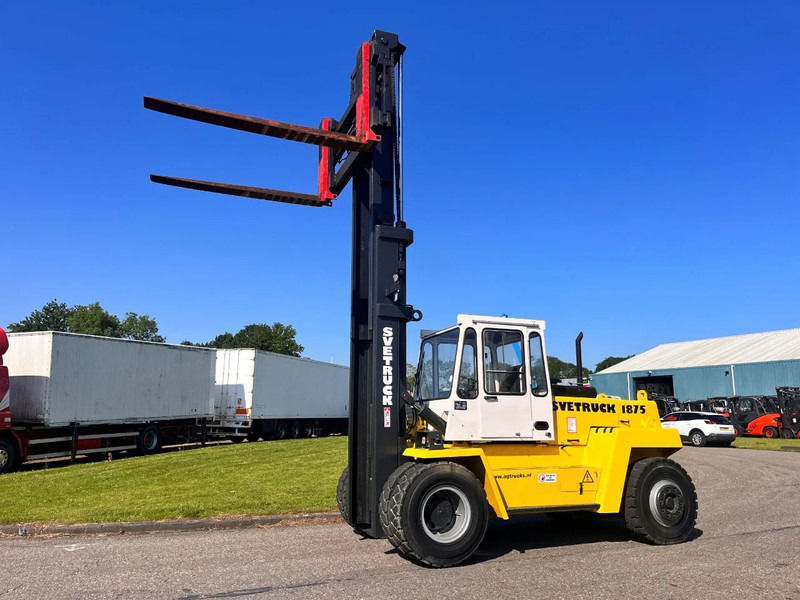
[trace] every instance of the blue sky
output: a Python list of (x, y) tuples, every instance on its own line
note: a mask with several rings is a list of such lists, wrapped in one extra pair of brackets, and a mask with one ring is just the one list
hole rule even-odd
[(313, 209), (176, 189), (149, 183), (149, 172), (315, 193), (316, 148), (170, 117), (142, 109), (143, 94), (315, 127), (323, 116), (339, 117), (346, 104), (357, 47), (377, 28), (395, 32), (408, 48), (405, 58), (405, 216), (417, 239), (409, 250), (409, 299), (426, 317), (409, 329), (410, 358), (415, 361), (418, 330), (449, 327), (458, 313), (501, 314), (547, 320), (548, 353), (573, 361), (574, 336), (583, 329), (585, 363), (591, 366), (606, 356), (639, 353), (659, 343), (800, 327), (800, 175), (800, 4), (794, 1), (740, 2), (508, 2), (274, 3), (222, 1), (5, 3), (0, 21), (0, 176), (0, 222), (4, 244), (0, 324), (17, 321), (54, 298), (71, 305), (98, 302), (111, 313), (150, 313), (169, 342), (204, 341), (254, 322), (293, 324), (309, 358), (349, 362), (350, 190), (329, 209)]

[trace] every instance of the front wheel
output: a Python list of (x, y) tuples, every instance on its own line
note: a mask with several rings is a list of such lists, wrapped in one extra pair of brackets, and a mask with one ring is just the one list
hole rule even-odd
[(439, 567), (455, 566), (467, 560), (474, 554), (484, 538), (488, 522), (488, 505), (483, 487), (473, 473), (460, 464), (444, 461), (435, 463), (415, 463), (407, 467), (403, 464), (388, 495), (381, 520), (388, 538), (404, 557), (428, 566)]
[(657, 545), (674, 544), (684, 542), (689, 536), (695, 524), (697, 516), (697, 497), (695, 488), (690, 477), (680, 465), (669, 459), (651, 457), (639, 460), (632, 467), (625, 490), (624, 518), (626, 526), (635, 539)]
[(338, 481), (336, 495), (337, 505), (341, 515), (347, 524), (351, 526), (356, 533), (365, 537), (370, 537), (362, 529), (350, 522), (351, 503), (349, 467), (345, 467)]
[(19, 466), (18, 461), (18, 453), (16, 445), (10, 441), (5, 439), (0, 439), (0, 474), (10, 473), (16, 471)]

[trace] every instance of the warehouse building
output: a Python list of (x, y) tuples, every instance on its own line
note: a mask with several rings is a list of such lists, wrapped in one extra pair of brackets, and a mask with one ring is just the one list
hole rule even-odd
[(634, 398), (638, 390), (674, 396), (683, 401), (719, 396), (748, 395), (774, 395), (776, 386), (800, 386), (800, 329), (785, 330), (675, 343), (663, 344), (619, 363), (591, 376), (591, 384), (599, 392), (624, 398)]

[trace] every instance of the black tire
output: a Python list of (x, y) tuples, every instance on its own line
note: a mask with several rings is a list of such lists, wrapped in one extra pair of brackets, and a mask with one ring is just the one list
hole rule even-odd
[(19, 453), (16, 444), (6, 439), (0, 439), (0, 475), (17, 471), (19, 467)]
[(307, 420), (302, 423), (302, 438), (309, 438), (313, 437), (314, 433), (314, 420)]
[(734, 425), (734, 435), (738, 437), (743, 435), (741, 427), (737, 425)]
[(763, 431), (764, 437), (770, 439), (776, 439), (780, 437), (780, 434), (777, 428), (773, 427), (765, 427)]
[(349, 517), (350, 511), (350, 487), (349, 468), (345, 467), (338, 481), (336, 497), (337, 501), (337, 505), (341, 515), (346, 523), (351, 526), (356, 533), (365, 537), (374, 537), (368, 535), (360, 528), (352, 524)]
[(485, 493), (482, 485), (472, 472), (457, 463), (443, 461), (429, 464), (417, 463), (399, 473), (388, 502), (385, 533), (401, 555), (421, 564), (434, 567), (447, 567), (457, 565), (469, 559), (476, 551), (483, 540), (487, 528), (489, 511)]
[(231, 436), (228, 438), (233, 444), (238, 444), (243, 442), (245, 438), (240, 436)]
[(279, 440), (287, 439), (288, 429), (286, 422), (282, 420), (279, 420), (275, 422), (274, 439)]
[(690, 432), (689, 438), (692, 445), (696, 447), (702, 447), (706, 445), (707, 441), (705, 436), (702, 431), (698, 430), (694, 430)]
[(627, 528), (635, 539), (657, 545), (677, 544), (686, 541), (694, 528), (697, 516), (697, 497), (695, 488), (690, 477), (680, 465), (669, 459), (651, 457), (636, 461), (631, 469), (626, 487), (624, 503), (624, 519)]
[(795, 437), (793, 432), (789, 429), (784, 428), (781, 432), (781, 438), (784, 439), (792, 439)]
[(292, 439), (298, 439), (302, 437), (302, 427), (300, 421), (296, 420), (293, 420), (290, 425), (290, 432), (289, 434)]
[[(394, 488), (400, 476), (415, 465), (411, 460), (398, 466), (391, 474), (382, 488), (381, 495), (379, 501), (379, 518), (382, 530), (387, 537), (390, 536), (390, 531), (396, 531), (391, 522), (392, 518), (391, 512), (392, 500), (394, 496)], [(397, 539), (390, 539), (391, 543), (396, 547), (401, 541)]]
[(336, 496), (338, 509), (343, 519), (352, 526), (350, 522), (350, 493), (349, 472), (349, 468), (345, 467), (338, 481)]
[(260, 432), (252, 431), (251, 429), (246, 435), (246, 437), (247, 441), (252, 442), (256, 442), (260, 439), (261, 435)]
[(137, 439), (137, 449), (140, 455), (149, 455), (157, 453), (161, 450), (162, 444), (162, 438), (160, 430), (156, 425), (146, 425), (141, 429)]

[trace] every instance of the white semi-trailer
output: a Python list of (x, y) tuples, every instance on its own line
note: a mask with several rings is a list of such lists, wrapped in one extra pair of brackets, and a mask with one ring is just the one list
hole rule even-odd
[(14, 470), (24, 461), (84, 455), (98, 455), (125, 450), (148, 454), (158, 452), (163, 444), (205, 440), (205, 424), (214, 417), (214, 372), (216, 355), (213, 349), (134, 341), (56, 332), (8, 333), (8, 348), (2, 358), (10, 377), (7, 407), (10, 414), (0, 420), (0, 473)]
[(209, 424), (209, 435), (229, 438), (234, 441), (270, 439), (296, 438), (347, 432), (349, 396), (349, 370), (346, 366), (251, 349), (217, 350), (216, 373), (215, 420)]

